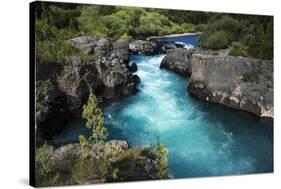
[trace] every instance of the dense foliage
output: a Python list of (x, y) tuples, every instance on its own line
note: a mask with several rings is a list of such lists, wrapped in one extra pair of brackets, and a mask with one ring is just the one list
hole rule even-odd
[[(241, 15), (190, 11), (170, 10), (124, 7), (89, 5), (66, 4), (58, 3), (39, 2), (36, 11), (36, 57), (38, 62), (62, 62), (65, 56), (76, 54), (80, 54), (79, 50), (73, 48), (67, 40), (80, 35), (92, 35), (102, 37), (134, 39), (142, 39), (151, 36), (155, 36), (179, 33), (196, 32), (203, 32), (199, 42), (200, 46), (210, 49), (215, 50), (231, 48), (233, 55), (247, 56), (265, 59), (271, 59), (273, 56), (273, 17), (265, 16)], [(238, 48), (237, 43), (232, 42), (238, 42), (241, 46)]]
[(244, 15), (217, 15), (212, 17), (200, 39), (199, 44), (203, 47), (210, 49), (215, 50), (230, 48), (230, 55), (239, 56), (245, 56), (258, 58), (263, 59), (273, 59), (273, 17), (260, 16)]

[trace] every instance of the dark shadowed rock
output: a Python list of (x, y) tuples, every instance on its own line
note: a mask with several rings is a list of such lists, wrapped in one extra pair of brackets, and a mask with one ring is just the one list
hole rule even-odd
[(177, 48), (177, 46), (173, 44), (166, 44), (161, 47), (161, 51), (164, 53), (167, 53), (168, 50), (173, 50)]
[(138, 70), (137, 65), (134, 61), (129, 68), (130, 72), (132, 72), (132, 73), (137, 71)]
[(160, 68), (164, 68), (172, 71), (181, 75), (188, 76), (192, 75), (191, 74), (191, 63), (192, 49), (188, 50), (184, 48), (177, 48), (175, 49), (171, 49), (166, 51), (166, 55), (162, 61), (160, 65)]
[(249, 58), (225, 56), (197, 55), (193, 55), (191, 63), (192, 67), (192, 73), (189, 84), (188, 89), (190, 93), (199, 98), (206, 101), (220, 103), (232, 108), (244, 110), (253, 113), (258, 116), (263, 117), (273, 117), (273, 62), (271, 61), (251, 59)]
[(38, 134), (37, 143), (36, 145), (41, 145), (41, 144), (44, 140), (48, 140), (51, 139), (54, 134), (63, 130), (65, 125), (69, 119), (71, 115), (67, 105), (67, 99), (65, 93), (57, 89), (42, 89), (44, 90), (37, 91), (36, 98), (36, 129)]

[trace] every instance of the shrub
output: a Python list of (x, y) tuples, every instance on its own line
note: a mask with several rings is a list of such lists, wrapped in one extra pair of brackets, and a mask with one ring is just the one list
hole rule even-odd
[(244, 45), (241, 43), (237, 42), (233, 42), (231, 47), (230, 50), (229, 55), (234, 56), (239, 56), (248, 57), (248, 47)]
[(223, 31), (218, 31), (213, 33), (209, 36), (208, 37), (202, 36), (203, 38), (200, 43), (203, 47), (215, 50), (223, 49), (228, 47), (230, 40), (229, 34), (227, 32)]
[(49, 186), (56, 185), (59, 179), (59, 175), (55, 170), (54, 166), (52, 166), (51, 162), (53, 151), (53, 150), (52, 146), (45, 144), (40, 147), (41, 148), (36, 149), (35, 156), (35, 175), (36, 185), (41, 186)]
[(217, 18), (217, 17), (213, 18), (208, 24), (205, 32), (201, 37), (199, 41), (199, 45), (203, 46), (203, 47), (216, 50), (225, 48), (231, 44), (231, 43), (239, 38), (239, 31), (241, 27), (238, 21), (228, 16), (224, 16), (218, 19)]
[(197, 32), (196, 31), (196, 27), (192, 24), (187, 23), (183, 23), (182, 25), (181, 23), (181, 28), (182, 28), (184, 32), (191, 33)]
[(206, 30), (207, 24), (197, 24), (199, 25), (195, 25), (195, 28), (196, 32), (202, 32)]
[(81, 184), (85, 184), (85, 183), (89, 184), (93, 183), (104, 182), (106, 181), (106, 177), (111, 174), (112, 170), (111, 169), (111, 165), (108, 159), (104, 157), (98, 158), (91, 156), (91, 157), (79, 159), (77, 163), (75, 164), (73, 169), (72, 180), (74, 183)]

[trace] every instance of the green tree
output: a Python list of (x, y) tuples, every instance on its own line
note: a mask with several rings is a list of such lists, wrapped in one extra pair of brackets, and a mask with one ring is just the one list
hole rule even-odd
[(105, 138), (106, 138), (108, 134), (107, 130), (104, 125), (104, 118), (103, 113), (101, 109), (98, 104), (98, 101), (96, 97), (92, 92), (89, 96), (89, 98), (87, 104), (83, 106), (83, 110), (82, 117), (86, 119), (87, 120), (86, 125), (87, 128), (92, 130), (93, 133), (91, 137), (90, 136), (90, 140), (95, 140), (96, 143), (101, 142), (103, 142)]
[(148, 12), (147, 14), (143, 15), (140, 19), (140, 24), (138, 28), (136, 28), (138, 34), (142, 36), (158, 35), (162, 35), (169, 34), (170, 27), (172, 26), (172, 22), (166, 17), (156, 12)]
[(159, 136), (158, 136), (156, 140), (156, 145), (155, 152), (157, 157), (159, 161), (159, 170), (156, 176), (159, 178), (168, 178), (169, 174), (168, 163), (168, 149), (162, 144), (161, 144)]
[(88, 6), (83, 6), (81, 10), (81, 14), (78, 19), (80, 26), (84, 35), (104, 36), (106, 36), (106, 31), (107, 29), (104, 24), (102, 19), (103, 15), (101, 15), (101, 11), (102, 11), (99, 7), (101, 6), (94, 5), (90, 5), (92, 6), (86, 5)]

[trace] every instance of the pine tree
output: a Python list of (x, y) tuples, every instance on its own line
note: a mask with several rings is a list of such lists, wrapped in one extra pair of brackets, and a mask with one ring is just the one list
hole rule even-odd
[(98, 104), (98, 101), (95, 95), (91, 93), (88, 100), (87, 104), (83, 106), (83, 110), (82, 117), (86, 119), (87, 120), (86, 125), (87, 128), (92, 130), (93, 133), (91, 137), (90, 136), (90, 140), (95, 140), (96, 143), (104, 141), (108, 135), (107, 129), (105, 128), (104, 123), (104, 118), (103, 113), (101, 109)]

